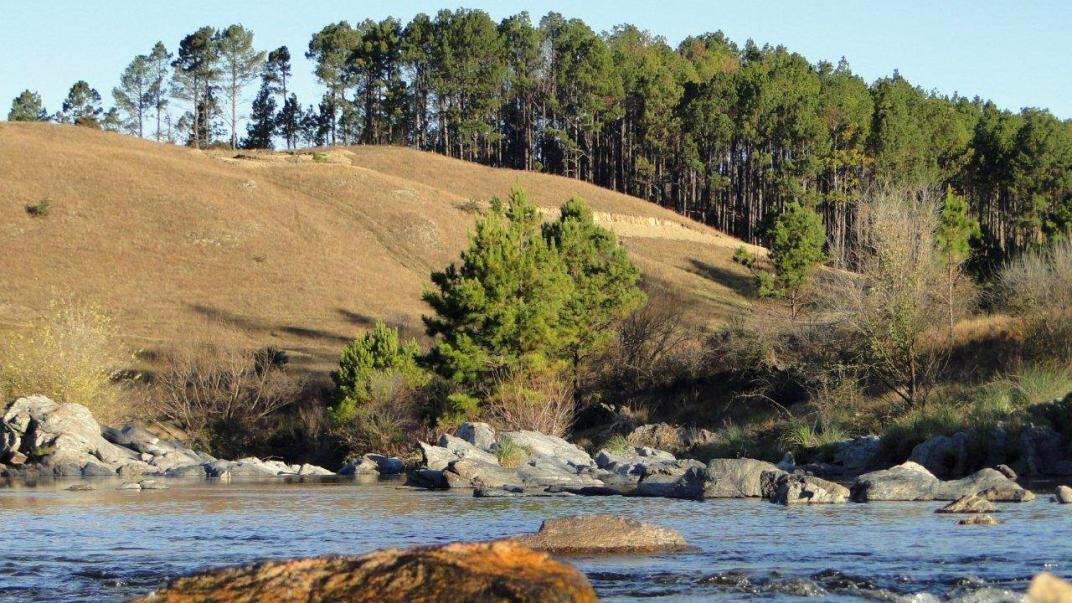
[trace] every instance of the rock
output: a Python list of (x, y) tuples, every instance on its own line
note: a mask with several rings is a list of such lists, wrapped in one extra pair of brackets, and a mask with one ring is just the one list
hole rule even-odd
[(486, 423), (480, 422), (464, 422), (459, 427), (457, 431), (458, 437), (479, 449), (486, 451), (491, 451), (496, 442), (496, 436), (495, 431), (491, 426)]
[(763, 495), (762, 486), (762, 476), (764, 472), (778, 472), (777, 467), (769, 462), (745, 458), (737, 459), (713, 459), (706, 465), (706, 479), (704, 491), (704, 498), (728, 498), (759, 497)]
[(792, 451), (786, 451), (782, 458), (775, 466), (779, 469), (786, 472), (793, 472), (796, 467), (796, 462)]
[(915, 446), (911, 452), (908, 460), (918, 464), (937, 476), (955, 476), (964, 474), (968, 457), (967, 449), (968, 435), (962, 431), (950, 436), (940, 435), (931, 438)]
[(551, 457), (570, 465), (577, 467), (595, 467), (595, 462), (587, 452), (559, 437), (547, 435), (537, 432), (523, 430), (503, 434), (511, 439), (514, 444), (535, 454)]
[(419, 446), (422, 452), (423, 459), (423, 463), (427, 468), (438, 471), (444, 470), (452, 462), (458, 460), (459, 457), (445, 448), (427, 444), (423, 442), (418, 442)]
[(804, 504), (831, 504), (848, 502), (850, 491), (843, 486), (817, 477), (797, 474), (781, 474), (774, 483), (775, 489), (769, 501), (785, 505)]
[(92, 491), (96, 489), (92, 486), (87, 484), (76, 484), (65, 488), (66, 491), (70, 491), (74, 492), (79, 491)]
[(476, 459), (491, 464), (499, 464), (496, 455), (488, 452), (477, 447), (465, 440), (448, 434), (443, 434), (440, 438), (438, 442), (439, 447), (444, 448), (460, 459)]
[(297, 475), (302, 476), (332, 476), (336, 475), (335, 473), (322, 467), (306, 463), (298, 467)]
[(985, 497), (978, 495), (967, 495), (956, 500), (935, 511), (937, 513), (989, 513), (994, 511), (994, 505)]
[(979, 495), (989, 501), (996, 502), (1029, 502), (1035, 500), (1035, 496), (1031, 491), (1019, 487), (1001, 486), (994, 486), (980, 492)]
[(1036, 575), (1031, 582), (1028, 589), (1025, 603), (1067, 603), (1072, 602), (1072, 584), (1061, 579), (1047, 572), (1043, 572)]
[(657, 472), (657, 467), (666, 463), (671, 463), (677, 460), (673, 455), (667, 452), (649, 448), (644, 447), (621, 453), (613, 453), (607, 450), (600, 450), (595, 459), (596, 466), (600, 469), (621, 475), (631, 475), (642, 477)]
[(999, 472), (1005, 476), (1009, 479), (1014, 481), (1018, 479), (1018, 477), (1014, 470), (1007, 465), (1003, 464), (999, 464), (994, 468)]
[(471, 458), (456, 460), (445, 470), (443, 474), (451, 488), (471, 488), (482, 487), (501, 488), (505, 486), (524, 486), (517, 470)]
[(957, 525), (998, 525), (999, 522), (996, 519), (989, 515), (981, 514), (983, 515), (977, 515), (959, 520)]
[(17, 399), (6, 408), (3, 418), (4, 446), (16, 445), (4, 452), (10, 459), (17, 452), (31, 460), (40, 461), (54, 468), (63, 466), (58, 475), (74, 475), (66, 465), (78, 465), (80, 469), (90, 462), (111, 467), (113, 475), (117, 464), (136, 458), (136, 454), (128, 449), (119, 447), (102, 438), (100, 427), (89, 410), (80, 404), (59, 404), (43, 396), (31, 396)]
[(578, 492), (583, 491), (588, 488), (601, 488), (605, 486), (602, 481), (578, 468), (561, 462), (555, 458), (538, 455), (529, 458), (516, 469), (516, 474), (528, 489), (551, 488), (559, 490)]
[(762, 472), (760, 478), (760, 488), (761, 498), (768, 500), (773, 500), (776, 495), (778, 488), (778, 482), (783, 475), (787, 475), (787, 472), (777, 468)]
[(255, 458), (250, 457), (235, 461), (219, 461), (205, 464), (204, 466), (209, 477), (216, 477), (223, 478), (226, 473), (228, 479), (233, 478), (256, 478), (277, 477), (280, 473), (280, 468), (277, 464), (265, 462)]
[(1035, 476), (1051, 474), (1056, 473), (1056, 465), (1063, 457), (1064, 448), (1061, 435), (1049, 427), (1027, 426), (1020, 431), (1020, 447), (1022, 468), (1027, 476)]
[(879, 451), (881, 440), (878, 435), (868, 435), (835, 442), (833, 452), (834, 464), (856, 471), (869, 468), (877, 457)]
[(116, 474), (116, 470), (108, 466), (97, 463), (89, 462), (81, 468), (81, 475), (84, 477), (114, 477)]
[(205, 479), (209, 477), (209, 473), (204, 464), (193, 464), (174, 468), (166, 470), (164, 476), (169, 477), (188, 479)]
[(7, 460), (7, 463), (14, 466), (19, 466), (25, 464), (29, 458), (26, 455), (16, 450), (14, 450), (9, 452)]
[(682, 474), (670, 474), (658, 473), (647, 476), (640, 480), (634, 493), (636, 496), (674, 498), (678, 499), (697, 500), (703, 500), (706, 474), (706, 469), (701, 463), (694, 461), (697, 466), (688, 467)]
[(117, 473), (121, 476), (128, 477), (148, 474), (159, 475), (164, 474), (159, 469), (140, 461), (131, 461), (119, 467)]
[(540, 497), (552, 497), (575, 496), (575, 494), (567, 491), (548, 488), (531, 488), (519, 486), (506, 486), (501, 488), (481, 487), (474, 488), (473, 496), (477, 498), (517, 498)]
[(860, 475), (851, 487), (852, 500), (858, 502), (885, 501), (902, 501), (955, 500), (963, 496), (977, 494), (990, 489), (995, 489), (987, 496), (991, 501), (1014, 502), (1028, 499), (1017, 484), (995, 469), (984, 469), (960, 480), (942, 481), (918, 464), (911, 461), (888, 469)]
[(356, 557), (327, 557), (288, 561), (273, 561), (241, 567), (212, 570), (172, 581), (167, 588), (136, 601), (141, 603), (160, 602), (228, 601), (234, 603), (253, 603), (259, 601), (318, 603), (334, 601), (400, 603), (414, 601), (461, 601), (484, 602), (496, 601), (573, 603), (595, 603), (597, 597), (584, 575), (574, 568), (512, 542), (502, 541), (489, 543), (471, 543), (411, 549), (387, 549)]
[(642, 425), (634, 429), (626, 438), (629, 444), (638, 447), (650, 447), (663, 450), (682, 451), (686, 446), (687, 433), (684, 428), (663, 423)]
[(650, 553), (685, 550), (688, 546), (683, 536), (676, 530), (644, 523), (626, 517), (603, 514), (567, 517), (545, 520), (536, 533), (511, 537), (509, 541), (540, 551), (555, 554), (638, 553)]
[(1065, 485), (1059, 485), (1055, 491), (1055, 497), (1057, 501), (1062, 504), (1072, 504), (1072, 488)]
[(404, 485), (412, 487), (431, 489), (443, 489), (451, 487), (442, 471), (425, 468), (422, 468), (408, 473)]
[(337, 474), (346, 476), (351, 475), (396, 475), (401, 474), (404, 470), (404, 464), (402, 460), (396, 457), (389, 457), (377, 454), (365, 454), (360, 459), (347, 461)]
[(143, 480), (138, 483), (142, 490), (157, 490), (166, 489), (169, 487), (161, 481), (155, 480)]
[(123, 490), (136, 490), (141, 491), (142, 487), (139, 483), (135, 482), (124, 482), (116, 489)]

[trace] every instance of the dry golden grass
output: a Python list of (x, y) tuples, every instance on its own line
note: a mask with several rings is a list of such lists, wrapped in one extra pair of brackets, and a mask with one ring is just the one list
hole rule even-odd
[[(404, 148), (358, 147), (322, 150), (328, 161), (314, 163), (311, 153), (201, 152), (77, 127), (42, 124), (0, 123), (0, 283), (0, 333), (27, 327), (57, 294), (100, 306), (111, 315), (128, 347), (154, 353), (188, 337), (206, 317), (243, 330), (251, 345), (272, 345), (289, 350), (296, 365), (320, 372), (332, 366), (342, 345), (380, 318), (402, 327), (404, 335), (420, 335), (421, 294), (430, 272), (455, 260), (475, 219), (475, 210), (494, 195), (505, 196), (514, 184), (524, 187), (533, 201), (551, 213), (573, 193), (586, 198), (602, 222), (619, 233), (650, 284), (679, 291), (689, 300), (688, 314), (699, 327), (712, 327), (747, 308), (748, 272), (729, 259), (739, 241), (647, 202), (562, 177), (488, 168)], [(24, 207), (49, 198), (49, 216), (31, 217)]]

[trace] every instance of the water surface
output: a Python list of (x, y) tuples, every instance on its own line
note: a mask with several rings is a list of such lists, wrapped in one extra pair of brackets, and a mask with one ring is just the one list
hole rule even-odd
[(603, 600), (792, 600), (816, 596), (842, 600), (1001, 600), (1003, 591), (1023, 592), (1032, 575), (1043, 570), (1072, 577), (1072, 513), (1042, 494), (1033, 503), (1000, 505), (1000, 526), (957, 526), (956, 517), (932, 513), (942, 503), (877, 503), (788, 508), (755, 500), (689, 501), (611, 497), (481, 499), (462, 492), (426, 492), (399, 488), (398, 482), (361, 483), (201, 482), (171, 480), (169, 490), (117, 491), (113, 481), (91, 482), (99, 489), (88, 492), (64, 491), (74, 481), (0, 488), (0, 601), (117, 601), (154, 590), (170, 578), (209, 566), (239, 564), (263, 559), (362, 553), (378, 548), (490, 539), (537, 529), (543, 518), (584, 513), (616, 513), (679, 529), (696, 549), (688, 552), (638, 556), (576, 557), (567, 559), (587, 574)]

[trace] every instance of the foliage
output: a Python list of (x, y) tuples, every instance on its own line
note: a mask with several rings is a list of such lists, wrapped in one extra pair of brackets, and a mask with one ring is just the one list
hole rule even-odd
[(483, 414), (488, 421), (500, 429), (510, 431), (527, 430), (564, 437), (573, 425), (575, 409), (571, 386), (560, 375), (548, 371), (534, 375), (514, 374), (498, 382), (484, 403)]
[(620, 454), (630, 452), (634, 449), (633, 448), (622, 434), (615, 434), (610, 437), (602, 444), (601, 449), (604, 449), (614, 454)]
[(35, 203), (27, 204), (25, 208), (26, 213), (34, 217), (47, 217), (50, 213), (52, 204), (50, 198), (45, 198)]
[(494, 451), (496, 458), (501, 466), (506, 467), (516, 467), (522, 464), (527, 457), (526, 451), (522, 447), (517, 445), (508, 435), (501, 435), (496, 443)]
[(103, 113), (100, 94), (83, 80), (79, 80), (70, 89), (67, 96), (62, 105), (62, 119), (67, 123), (99, 128), (100, 124), (99, 120)]
[(1055, 242), (1050, 248), (1026, 252), (1010, 262), (1002, 269), (997, 278), (996, 295), (998, 304), (1008, 312), (1022, 321), (1025, 352), (1030, 359), (1041, 361), (1051, 360), (1059, 362), (1072, 362), (1072, 239)]
[(110, 318), (98, 307), (79, 304), (66, 300), (53, 300), (44, 315), (33, 322), (26, 332), (16, 333), (0, 340), (0, 391), (9, 396), (45, 395), (57, 401), (79, 403), (89, 408), (101, 423), (109, 423), (126, 417), (131, 411), (126, 405), (115, 377), (126, 359), (120, 351), (117, 331)]
[(27, 89), (22, 91), (19, 95), (12, 100), (11, 107), (7, 116), (8, 121), (48, 121), (48, 113), (44, 106), (40, 95), (36, 92), (31, 91)]
[(340, 422), (338, 408), (329, 411), (333, 424), (331, 432), (351, 452), (363, 453), (370, 452), (393, 455), (404, 455), (417, 439), (430, 439), (430, 434), (423, 421), (425, 409), (424, 393), (420, 386), (401, 372), (380, 370), (372, 372), (366, 385), (367, 395), (364, 401), (348, 412), (345, 422)]
[(353, 422), (358, 408), (374, 398), (376, 393), (370, 389), (376, 383), (393, 383), (395, 378), (416, 389), (425, 383), (427, 377), (417, 365), (416, 359), (419, 349), (415, 340), (401, 342), (397, 330), (378, 320), (371, 331), (346, 346), (341, 353), (338, 369), (330, 375), (336, 387), (336, 401), (329, 411), (333, 422), (337, 427)]
[(769, 257), (774, 269), (773, 277), (757, 278), (757, 289), (761, 297), (784, 297), (788, 300), (794, 317), (799, 312), (809, 277), (816, 266), (824, 260), (825, 229), (818, 214), (794, 201), (788, 204), (785, 210), (775, 221), (769, 233)]

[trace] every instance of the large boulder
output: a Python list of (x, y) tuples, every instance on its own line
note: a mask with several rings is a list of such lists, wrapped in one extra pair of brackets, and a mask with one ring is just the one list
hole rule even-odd
[(595, 460), (597, 467), (603, 470), (621, 475), (632, 475), (641, 477), (657, 472), (660, 468), (668, 463), (673, 463), (677, 461), (676, 457), (668, 452), (646, 447), (640, 447), (617, 453), (604, 449), (599, 451)]
[(1065, 485), (1059, 485), (1055, 491), (1055, 499), (1058, 503), (1065, 504), (1072, 504), (1072, 488)]
[(866, 435), (836, 442), (833, 447), (833, 463), (849, 470), (858, 471), (869, 468), (874, 462), (878, 455), (881, 442), (880, 436), (874, 435)]
[(942, 481), (919, 464), (910, 461), (888, 469), (869, 473), (859, 476), (851, 487), (851, 498), (857, 502), (888, 501), (918, 501), (939, 500), (952, 501), (964, 496), (977, 494), (993, 489), (987, 496), (989, 500), (1007, 502), (1025, 501), (1029, 498), (1021, 494), (1022, 488), (999, 471), (992, 469), (983, 469), (967, 477), (958, 480)]
[(513, 537), (508, 540), (533, 549), (553, 554), (646, 553), (684, 550), (688, 546), (683, 536), (676, 530), (644, 523), (626, 517), (604, 514), (596, 515), (576, 516), (545, 520), (537, 532)]
[(547, 456), (576, 467), (595, 467), (595, 462), (587, 452), (559, 437), (543, 434), (538, 432), (522, 430), (502, 434), (511, 440), (513, 444), (534, 454)]
[(503, 467), (497, 464), (491, 463), (474, 458), (455, 460), (442, 472), (451, 488), (475, 488), (482, 487), (501, 488), (505, 486), (522, 486), (523, 484), (517, 470)]
[(56, 475), (74, 475), (73, 467), (78, 466), (77, 475), (89, 466), (88, 472), (92, 474), (102, 473), (101, 466), (109, 468), (113, 475), (119, 466), (138, 459), (137, 453), (115, 445), (102, 438), (101, 429), (91, 413), (84, 405), (68, 403), (64, 404), (57, 403), (44, 396), (30, 396), (15, 400), (5, 411), (3, 418), (5, 436), (2, 441), (10, 447), (3, 452), (7, 458), (20, 454), (28, 460), (38, 462), (52, 468)]
[(459, 459), (457, 455), (445, 448), (424, 443), (425, 442), (418, 442), (422, 454), (424, 466), (429, 469), (439, 471), (446, 469), (449, 464)]
[(415, 601), (429, 601), (593, 603), (598, 599), (582, 572), (509, 540), (489, 543), (452, 544), (438, 547), (382, 550), (358, 557), (327, 557), (288, 561), (274, 561), (241, 567), (213, 570), (172, 581), (167, 588), (137, 600), (141, 602), (193, 603), (202, 601), (312, 603), (333, 601), (397, 603)]
[(657, 473), (646, 476), (639, 481), (633, 494), (644, 497), (657, 497), (696, 500), (702, 500), (704, 496), (704, 488), (706, 477), (706, 467), (697, 461), (692, 461), (693, 465), (686, 465), (681, 473)]
[(774, 482), (774, 490), (769, 500), (775, 503), (786, 505), (807, 504), (834, 504), (847, 502), (850, 494), (849, 490), (839, 484), (816, 477), (802, 474), (780, 474)]
[(549, 488), (577, 492), (585, 491), (589, 488), (602, 488), (604, 485), (602, 481), (595, 477), (585, 468), (580, 468), (560, 462), (557, 458), (534, 455), (521, 464), (516, 470), (518, 476), (527, 488)]
[(1067, 603), (1072, 602), (1072, 584), (1061, 579), (1047, 572), (1042, 572), (1034, 577), (1028, 588), (1025, 603)]
[(347, 476), (358, 475), (398, 475), (404, 471), (404, 464), (402, 460), (396, 457), (389, 457), (377, 454), (365, 454), (359, 459), (353, 459), (346, 462), (338, 472), (339, 475)]
[(438, 446), (447, 450), (460, 459), (470, 458), (493, 464), (499, 464), (496, 455), (477, 447), (464, 439), (447, 434), (443, 434), (438, 441)]
[(459, 427), (457, 431), (457, 437), (458, 437), (479, 449), (486, 451), (491, 451), (496, 442), (496, 437), (495, 430), (489, 424), (481, 422), (464, 422)]
[(729, 459), (713, 459), (707, 464), (704, 498), (730, 498), (759, 497), (763, 496), (761, 484), (762, 474), (767, 471), (774, 472), (779, 472), (776, 466), (768, 462), (753, 459), (743, 458)]

